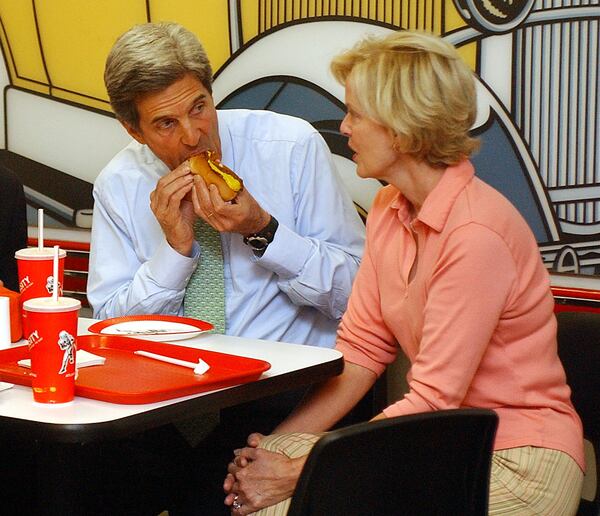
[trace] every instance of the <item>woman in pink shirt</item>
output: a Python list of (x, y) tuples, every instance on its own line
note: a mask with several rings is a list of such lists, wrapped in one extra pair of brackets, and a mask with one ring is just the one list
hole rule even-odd
[[(390, 184), (378, 193), (368, 217), (366, 249), (338, 335), (337, 348), (345, 354), (345, 372), (314, 390), (301, 406), (268, 437), (254, 434), (248, 438), (249, 447), (238, 451), (225, 482), (226, 500), (236, 514), (248, 514), (269, 505), (268, 514), (286, 514), (286, 502), (278, 503), (291, 495), (311, 444), (355, 405), (396, 357), (399, 346), (410, 360), (409, 392), (374, 419), (459, 407), (491, 408), (498, 413), (499, 425), (495, 442), (490, 489), (489, 514), (574, 515), (579, 501), (584, 467), (582, 430), (556, 349), (556, 327), (549, 278), (528, 225), (508, 200), (475, 176), (469, 157), (479, 144), (467, 134), (477, 114), (473, 75), (452, 46), (434, 35), (403, 30), (381, 39), (366, 39), (332, 61), (332, 72), (345, 87), (347, 112), (340, 129), (348, 136), (359, 177), (380, 179)], [(293, 436), (295, 450), (299, 438), (307, 443), (300, 453), (282, 454), (265, 450), (285, 447), (287, 434), (302, 432), (317, 435)]]

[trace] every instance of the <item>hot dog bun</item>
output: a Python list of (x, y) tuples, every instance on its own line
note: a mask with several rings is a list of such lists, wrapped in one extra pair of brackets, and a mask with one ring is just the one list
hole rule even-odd
[(189, 158), (189, 164), (193, 173), (199, 175), (203, 178), (207, 185), (214, 184), (217, 186), (221, 198), (225, 201), (232, 201), (243, 188), (243, 181), (230, 169), (217, 160), (213, 158), (213, 151), (205, 151)]

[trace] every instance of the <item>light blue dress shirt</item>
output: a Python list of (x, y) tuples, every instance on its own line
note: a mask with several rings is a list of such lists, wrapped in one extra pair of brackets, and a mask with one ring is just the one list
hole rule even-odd
[[(280, 222), (275, 238), (262, 257), (257, 258), (236, 233), (221, 233), (224, 259), (227, 334), (327, 347), (333, 347), (338, 323), (345, 309), (364, 246), (364, 227), (335, 170), (329, 150), (319, 133), (303, 120), (266, 111), (226, 110), (217, 112), (223, 163), (235, 170), (258, 203)], [(134, 141), (112, 159), (99, 175), (94, 186), (94, 210), (87, 295), (97, 319), (136, 314), (182, 314), (185, 289), (202, 250), (195, 242), (192, 258), (183, 256), (170, 247), (150, 207), (149, 197), (160, 177), (169, 169), (145, 146)]]

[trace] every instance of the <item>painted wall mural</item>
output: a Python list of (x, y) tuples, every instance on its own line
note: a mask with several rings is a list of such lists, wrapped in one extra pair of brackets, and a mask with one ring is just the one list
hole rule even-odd
[(28, 1), (0, 0), (0, 38), (3, 60), (0, 71), (3, 99), (0, 109), (0, 163), (15, 170), (23, 179), (32, 215), (38, 206), (46, 208), (47, 224), (82, 241), (88, 241), (93, 213), (91, 186), (102, 167), (129, 139), (110, 111), (102, 79), (105, 56), (116, 37), (136, 22), (176, 20), (195, 32), (204, 43), (215, 71), (214, 95), (219, 108), (245, 107), (276, 110), (305, 118), (321, 132), (335, 155), (336, 163), (359, 209), (367, 213), (379, 183), (357, 179), (339, 124), (344, 115), (343, 90), (328, 73), (329, 59), (367, 33), (380, 34), (404, 28), (433, 31), (457, 46), (463, 57), (478, 75), (478, 117), (473, 129), (484, 145), (474, 159), (479, 175), (506, 195), (524, 215), (536, 236), (545, 265), (552, 271), (600, 276), (600, 79), (598, 75), (600, 0), (102, 0), (34, 0)]

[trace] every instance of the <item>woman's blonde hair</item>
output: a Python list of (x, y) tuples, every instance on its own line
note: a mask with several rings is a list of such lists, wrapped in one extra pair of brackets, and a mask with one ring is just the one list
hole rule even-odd
[(452, 165), (469, 156), (478, 146), (478, 141), (469, 135), (469, 130), (476, 118), (476, 94), (473, 74), (453, 46), (435, 35), (416, 31), (399, 31), (382, 38), (369, 37), (359, 42), (351, 49), (337, 56), (331, 63), (331, 69), (334, 76), (342, 85), (349, 81), (360, 107), (366, 115), (387, 128), (397, 136), (395, 148), (400, 152), (406, 153), (435, 166), (445, 166)]

